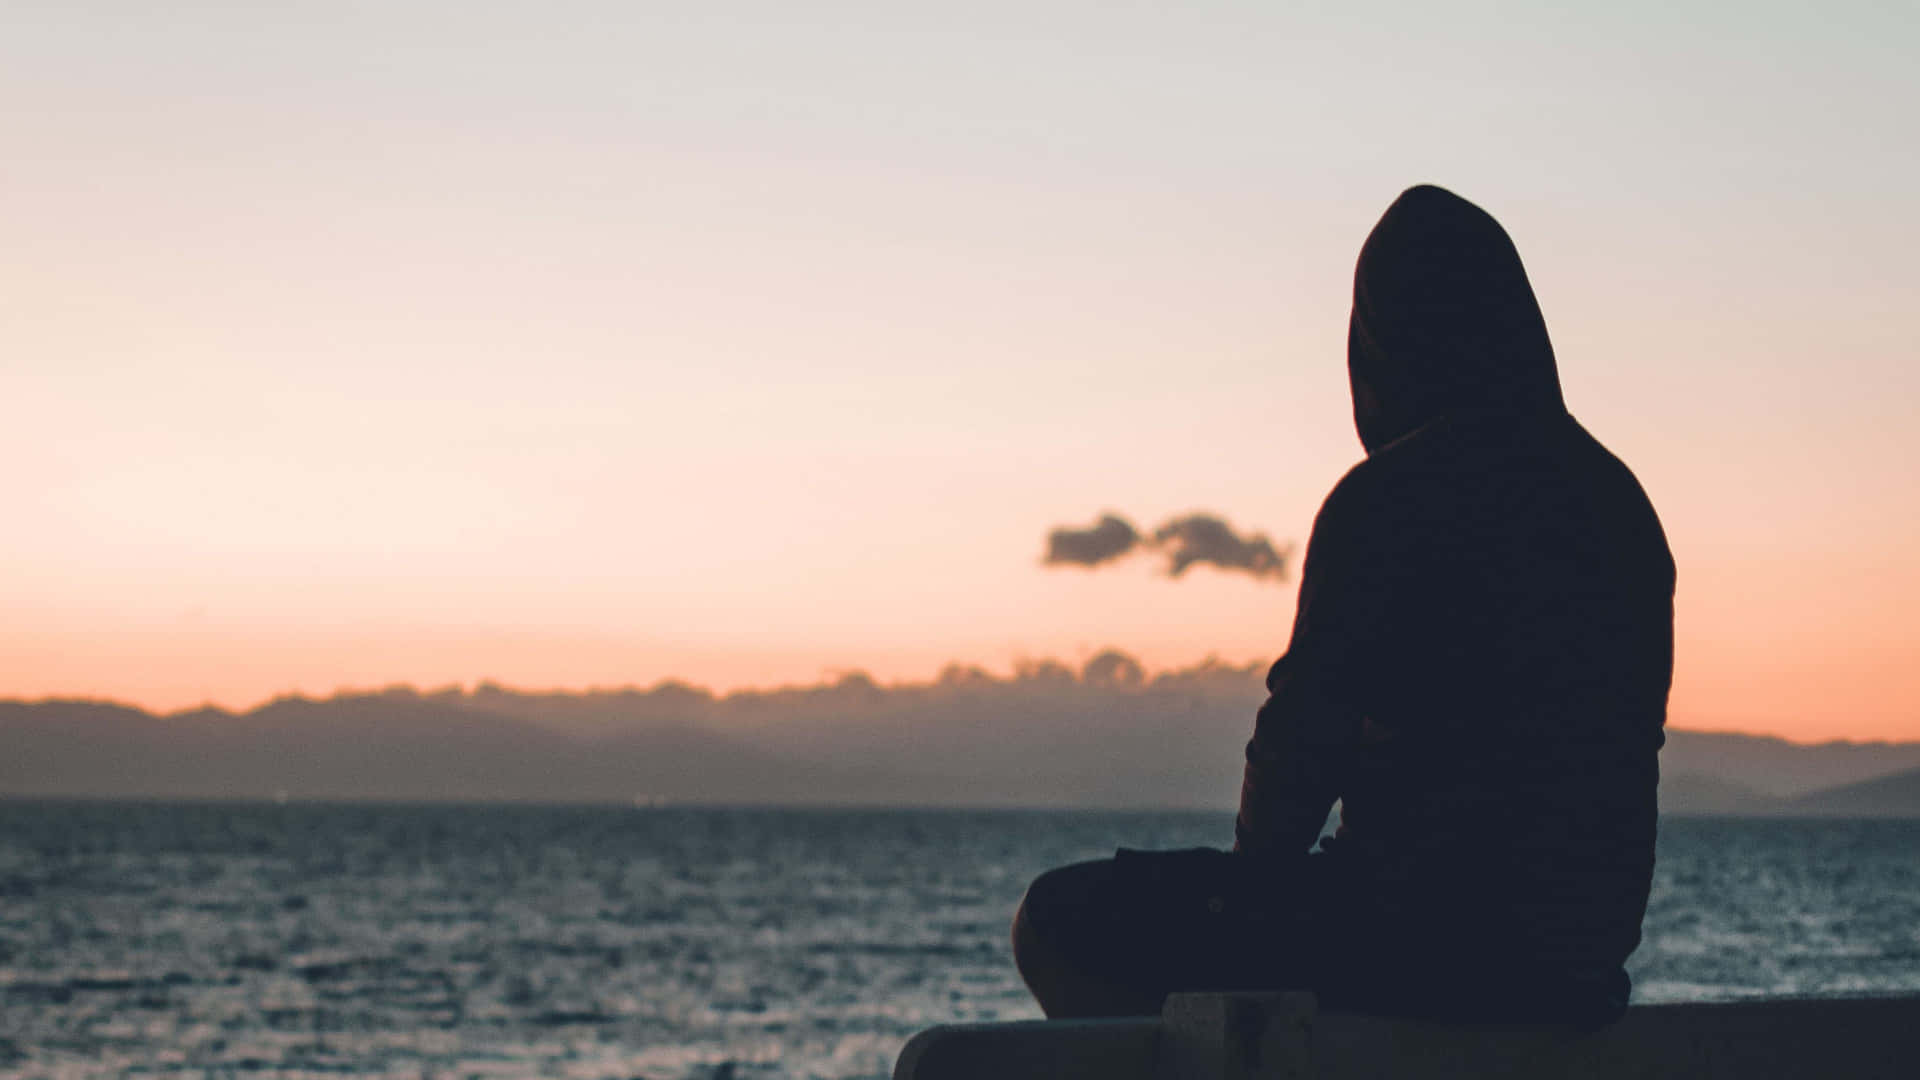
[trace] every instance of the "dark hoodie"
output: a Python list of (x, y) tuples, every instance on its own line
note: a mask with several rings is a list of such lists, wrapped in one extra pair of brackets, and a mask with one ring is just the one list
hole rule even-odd
[(1349, 348), (1356, 425), (1368, 455), (1328, 496), (1313, 527), (1289, 652), (1273, 667), (1248, 754), (1236, 847), (1277, 871), (1302, 857), (1335, 799), (1342, 800), (1342, 834), (1331, 847), (1343, 892), (1330, 994), (1379, 1010), (1481, 1018), (1603, 1020), (1625, 1006), (1624, 960), (1638, 944), (1654, 859), (1657, 765), (1671, 672), (1673, 563), (1653, 509), (1630, 471), (1566, 414), (1544, 321), (1513, 243), (1486, 212), (1442, 189), (1423, 185), (1406, 191), (1381, 218), (1358, 258)]

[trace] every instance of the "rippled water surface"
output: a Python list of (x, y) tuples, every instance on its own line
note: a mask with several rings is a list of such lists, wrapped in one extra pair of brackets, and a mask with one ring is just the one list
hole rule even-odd
[[(908, 1034), (933, 1022), (1037, 1017), (1010, 965), (1005, 921), (1027, 880), (1046, 867), (1127, 847), (1176, 847), (1229, 842), (1225, 815), (0, 803), (0, 1074), (73, 1077), (254, 1072), (455, 1077), (544, 1076), (722, 1080), (883, 1077)], [(1641, 1002), (1807, 993), (1920, 991), (1920, 823), (1681, 820), (1664, 822), (1659, 873), (1642, 947), (1632, 965)]]

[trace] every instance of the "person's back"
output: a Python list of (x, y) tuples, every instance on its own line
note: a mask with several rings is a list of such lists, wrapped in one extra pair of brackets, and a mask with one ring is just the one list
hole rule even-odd
[(1551, 1001), (1542, 990), (1568, 982), (1567, 993), (1625, 1004), (1621, 965), (1637, 943), (1653, 867), (1657, 772), (1671, 651), (1671, 565), (1656, 517), (1627, 469), (1563, 414), (1440, 418), (1375, 455), (1348, 478), (1323, 525), (1354, 532), (1343, 554), (1369, 568), (1354, 578), (1316, 565), (1313, 602), (1364, 614), (1371, 624), (1328, 648), (1353, 650), (1361, 662), (1347, 687), (1315, 691), (1344, 698), (1333, 714), (1308, 720), (1288, 716), (1287, 670), (1322, 646), (1311, 638), (1285, 662), (1250, 754), (1256, 763), (1271, 750), (1284, 754), (1291, 734), (1268, 727), (1359, 717), (1357, 740), (1316, 753), (1321, 765), (1340, 760), (1341, 835), (1334, 845), (1354, 951), (1332, 976), (1350, 997), (1403, 1012), (1596, 1011), (1602, 1006)]
[[(1631, 473), (1566, 414), (1544, 322), (1510, 239), (1484, 211), (1436, 187), (1404, 192), (1370, 235), (1357, 267), (1349, 359), (1356, 424), (1368, 454), (1325, 500), (1309, 544), (1290, 649), (1273, 668), (1248, 753), (1234, 853), (1136, 853), (1054, 872), (1036, 881), (1016, 922), (1016, 957), (1050, 1014), (1112, 1010), (1095, 999), (1143, 1008), (1172, 989), (1313, 986), (1338, 1007), (1480, 1019), (1605, 1021), (1626, 1006), (1625, 959), (1637, 943), (1651, 879), (1658, 756), (1671, 670), (1673, 565), (1656, 515)], [(1093, 958), (1102, 936), (1148, 936), (1132, 966)], [(1342, 832), (1323, 855), (1307, 856), (1335, 799), (1342, 800)]]

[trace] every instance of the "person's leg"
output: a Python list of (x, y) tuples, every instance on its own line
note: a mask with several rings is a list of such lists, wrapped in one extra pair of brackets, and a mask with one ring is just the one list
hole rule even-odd
[(1158, 1014), (1168, 993), (1181, 990), (1272, 988), (1301, 984), (1298, 958), (1290, 956), (1304, 941), (1274, 942), (1271, 931), (1291, 920), (1275, 921), (1269, 913), (1287, 901), (1255, 886), (1239, 856), (1209, 849), (1155, 852), (1121, 851), (1115, 858), (1077, 864), (1046, 872), (1033, 882), (1016, 913), (1012, 929), (1016, 966), (1045, 1013), (1053, 1018)]
[(1011, 931), (1014, 960), (1021, 976), (1048, 1019), (1056, 1019), (1158, 1014), (1163, 996), (1122, 984), (1087, 971), (1061, 944), (1035, 930), (1028, 903), (1024, 898), (1014, 914)]
[(1064, 866), (1044, 873), (1030, 885), (1014, 915), (1012, 935), (1016, 967), (1048, 1018), (1066, 1018), (1157, 1014), (1164, 991), (1155, 990), (1150, 973), (1139, 970), (1141, 957), (1127, 955), (1126, 927), (1135, 920), (1130, 913), (1140, 898), (1118, 875), (1114, 858)]

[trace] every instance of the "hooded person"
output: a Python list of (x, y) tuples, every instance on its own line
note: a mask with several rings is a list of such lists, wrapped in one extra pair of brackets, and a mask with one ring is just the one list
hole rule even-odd
[[(1356, 427), (1367, 456), (1326, 497), (1309, 542), (1289, 649), (1271, 668), (1246, 759), (1233, 851), (1131, 852), (1050, 872), (1034, 882), (1015, 920), (1016, 961), (1050, 1016), (1154, 1011), (1172, 990), (1312, 988), (1329, 1007), (1445, 1019), (1606, 1023), (1626, 1009), (1625, 960), (1637, 945), (1653, 872), (1657, 771), (1672, 664), (1673, 562), (1654, 510), (1629, 470), (1567, 414), (1545, 323), (1514, 245), (1491, 215), (1444, 189), (1420, 185), (1400, 195), (1369, 235), (1357, 263), (1347, 355)], [(1310, 855), (1337, 800), (1341, 829)]]

